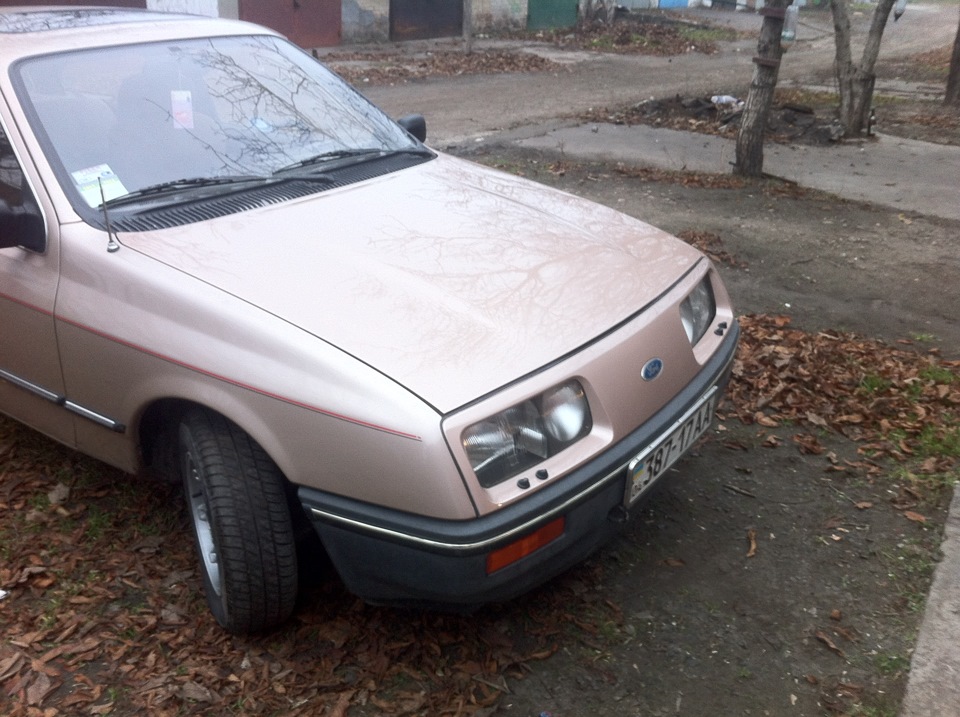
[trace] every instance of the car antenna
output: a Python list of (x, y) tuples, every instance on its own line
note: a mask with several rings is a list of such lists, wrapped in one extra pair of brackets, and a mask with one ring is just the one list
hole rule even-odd
[(101, 206), (103, 211), (104, 219), (108, 235), (107, 252), (114, 253), (120, 249), (120, 245), (116, 238), (111, 225), (104, 191), (101, 178), (98, 176), (98, 181), (102, 202)]

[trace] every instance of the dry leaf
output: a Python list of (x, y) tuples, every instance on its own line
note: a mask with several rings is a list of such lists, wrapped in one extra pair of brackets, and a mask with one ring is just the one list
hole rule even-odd
[(757, 552), (757, 548), (756, 531), (752, 529), (747, 531), (747, 536), (749, 544), (749, 548), (746, 557), (751, 558), (755, 556)]
[(779, 422), (761, 412), (757, 412), (755, 415), (755, 422), (762, 426), (769, 427), (775, 427), (779, 426)]
[(348, 708), (349, 709), (355, 690), (348, 691), (342, 692), (337, 696), (337, 700), (329, 713), (329, 717), (346, 717)]
[(39, 672), (31, 685), (27, 688), (26, 693), (27, 704), (33, 707), (39, 706), (50, 692), (52, 692), (57, 686), (45, 673)]
[(815, 637), (824, 644), (833, 652), (841, 657), (845, 657), (845, 652), (836, 645), (828, 635), (821, 630), (817, 630), (815, 633)]
[(927, 519), (926, 517), (920, 514), (913, 511), (908, 510), (902, 514), (909, 520), (920, 523), (926, 523)]

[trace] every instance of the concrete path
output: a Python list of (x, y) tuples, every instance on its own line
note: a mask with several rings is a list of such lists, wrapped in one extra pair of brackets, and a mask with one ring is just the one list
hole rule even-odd
[(938, 566), (927, 602), (918, 640), (912, 660), (907, 691), (900, 713), (901, 717), (955, 717), (960, 714), (960, 492), (955, 492), (944, 533), (945, 537), (942, 547), (943, 558)]
[[(824, 146), (766, 144), (764, 151), (764, 169), (766, 173), (854, 200), (868, 201), (898, 209), (960, 221), (960, 147), (946, 146), (878, 134), (875, 139)], [(513, 142), (522, 147), (563, 152), (566, 156), (580, 160), (594, 159), (652, 166), (665, 169), (721, 173), (729, 173), (735, 158), (735, 139), (653, 127), (590, 124), (558, 127), (544, 131), (515, 132)]]

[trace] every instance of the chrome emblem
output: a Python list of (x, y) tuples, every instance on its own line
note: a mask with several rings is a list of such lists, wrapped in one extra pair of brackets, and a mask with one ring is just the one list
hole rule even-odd
[(658, 358), (653, 358), (646, 362), (642, 369), (642, 378), (646, 381), (651, 381), (657, 378), (663, 370), (663, 361)]

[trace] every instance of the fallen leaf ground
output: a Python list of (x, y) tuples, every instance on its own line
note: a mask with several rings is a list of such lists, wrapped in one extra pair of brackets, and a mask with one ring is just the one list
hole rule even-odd
[[(582, 585), (615, 583), (616, 573), (599, 560), (577, 569), (534, 597), (464, 616), (368, 607), (346, 594), (335, 579), (321, 573), (303, 593), (297, 614), (288, 626), (264, 637), (240, 638), (223, 634), (206, 611), (178, 488), (131, 478), (56, 445), (7, 420), (0, 422), (0, 628), (0, 705), (8, 715), (137, 714), (175, 715), (205, 713), (274, 714), (371, 714), (488, 715), (535, 663), (574, 643), (607, 653), (616, 647), (623, 610), (612, 591), (584, 590)], [(868, 488), (853, 502), (857, 510), (885, 507), (926, 528), (926, 552), (936, 551), (938, 524), (960, 452), (960, 366), (931, 352), (919, 353), (835, 332), (810, 334), (791, 328), (783, 317), (743, 317), (744, 336), (724, 415), (767, 433), (760, 446), (822, 456), (825, 472), (858, 476)], [(810, 634), (838, 657), (854, 639), (839, 623), (826, 621)], [(838, 433), (855, 442), (859, 455), (842, 459), (825, 448)], [(930, 574), (897, 576), (922, 596)], [(845, 706), (861, 699), (864, 686), (839, 701)], [(735, 452), (748, 448), (732, 438), (722, 447)], [(781, 438), (773, 429), (789, 425), (791, 438)], [(829, 534), (843, 537), (843, 520)]]

